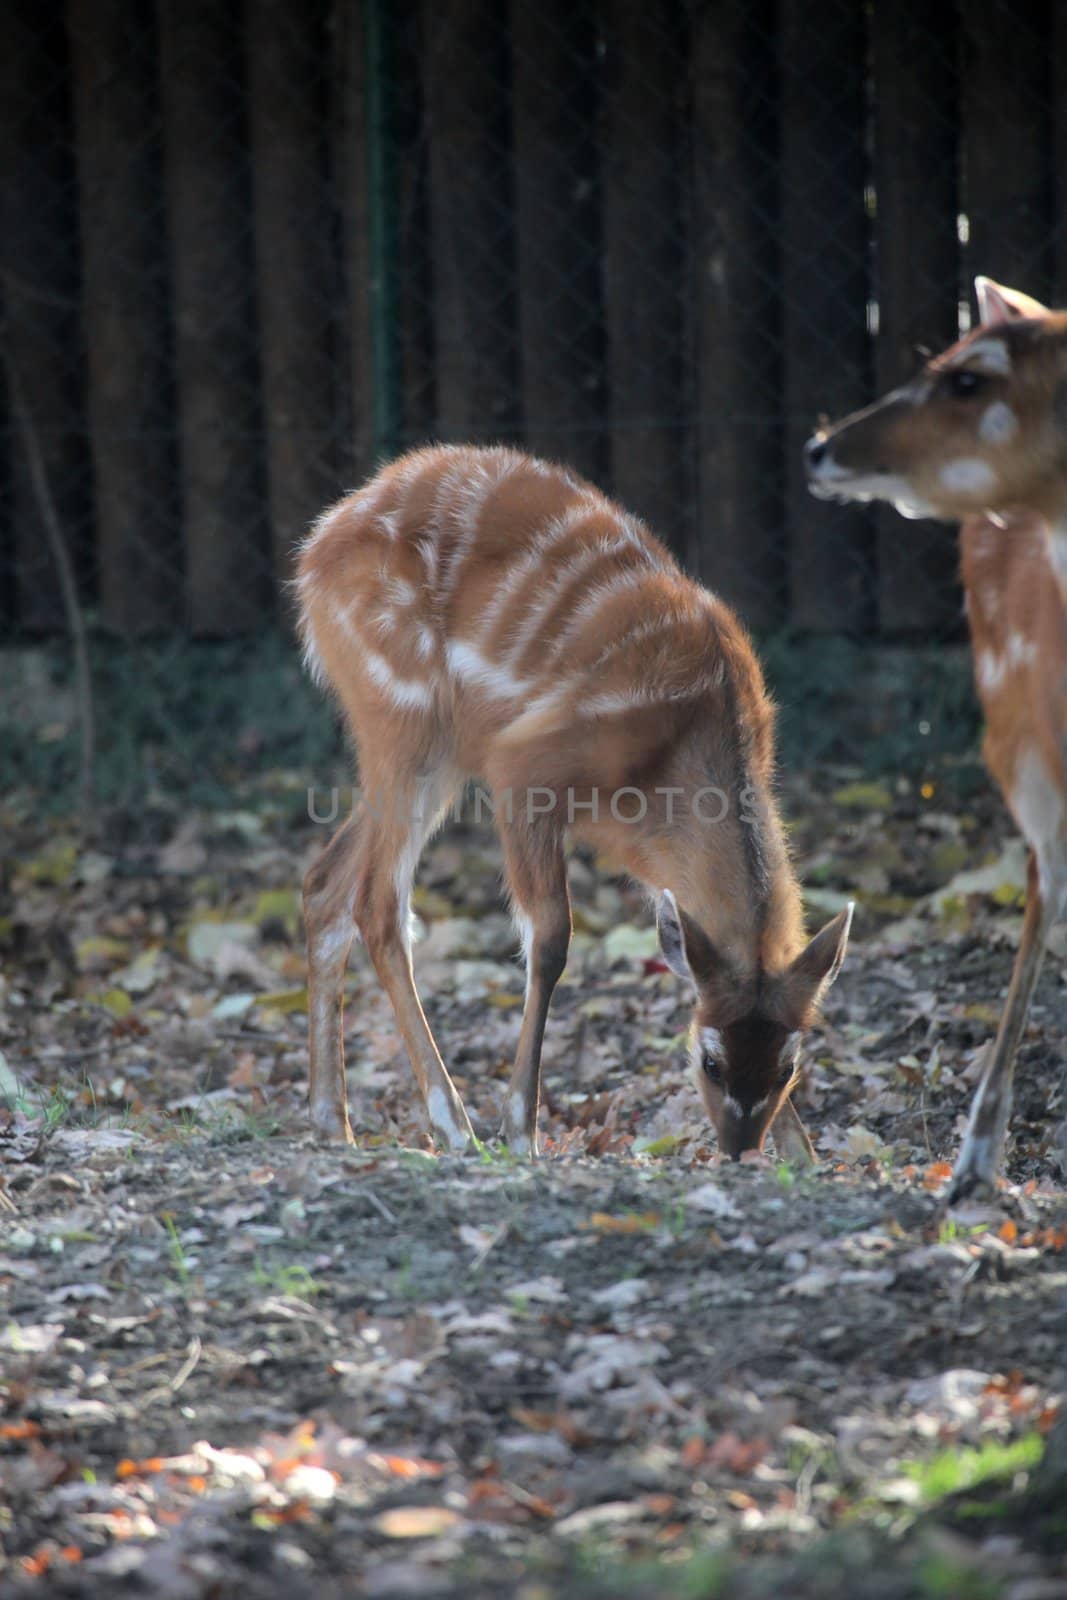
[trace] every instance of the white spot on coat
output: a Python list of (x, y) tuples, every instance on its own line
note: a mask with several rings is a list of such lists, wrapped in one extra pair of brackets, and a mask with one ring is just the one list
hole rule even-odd
[(341, 917), (308, 940), (312, 953), (316, 961), (329, 965), (339, 958), (346, 957), (352, 943), (358, 936), (353, 919), (351, 902)]
[(1007, 671), (1007, 660), (999, 656), (990, 648), (979, 652), (977, 659), (977, 674), (980, 688), (992, 693), (997, 691), (1003, 684)]
[(517, 908), (513, 912), (513, 921), (520, 940), (522, 957), (524, 965), (526, 986), (525, 995), (527, 1002), (529, 998), (531, 980), (530, 965), (534, 933), (534, 929), (532, 921), (528, 915)]
[(968, 458), (959, 458), (946, 464), (940, 471), (939, 480), (943, 488), (950, 492), (980, 494), (991, 490), (996, 484), (996, 475), (987, 463), (978, 457)]
[(1042, 891), (1051, 903), (1058, 904), (1067, 881), (1067, 832), (1065, 828), (1065, 797), (1059, 785), (1055, 783), (1038, 751), (1032, 748), (1024, 751), (1016, 764), (1015, 779), (1010, 796), (1011, 807), (1021, 830), (1037, 859)]
[(979, 437), (987, 443), (1004, 443), (1013, 438), (1018, 431), (1018, 419), (1012, 408), (1005, 401), (995, 401), (986, 408), (980, 420), (978, 429)]
[(1051, 564), (1067, 602), (1067, 527), (1059, 525), (1049, 530), (1048, 541)]
[(1013, 667), (1020, 667), (1032, 664), (1036, 660), (1037, 652), (1036, 643), (1017, 631), (1009, 633), (1006, 648), (1008, 663)]

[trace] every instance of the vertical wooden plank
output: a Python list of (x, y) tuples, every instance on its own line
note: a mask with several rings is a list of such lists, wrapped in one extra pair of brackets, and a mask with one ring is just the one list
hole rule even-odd
[[(917, 345), (939, 350), (956, 339), (958, 328), (958, 263), (957, 214), (959, 206), (957, 95), (957, 20), (954, 6), (931, 7), (928, 0), (898, 0), (898, 4), (871, 9), (876, 193), (875, 292), (877, 301), (876, 388), (882, 394), (906, 380), (918, 367)], [(883, 633), (957, 631), (960, 617), (955, 539), (943, 523), (905, 522), (891, 508), (877, 510), (878, 623)]]
[(699, 518), (689, 564), (754, 626), (767, 629), (779, 620), (786, 573), (781, 542), (782, 472), (778, 186), (777, 71), (774, 0), (699, 0), (693, 9), (690, 47), (692, 227), (691, 268)]
[(167, 212), (173, 295), (188, 621), (197, 633), (222, 634), (261, 625), (270, 595), (261, 447), (262, 424), (254, 356), (253, 269), (240, 14), (227, 0), (159, 0)]
[(424, 93), (429, 143), (430, 197), (436, 359), (437, 427), (443, 437), (492, 438), (513, 433), (516, 420), (517, 362), (514, 295), (513, 200), (509, 129), (509, 66), (505, 15), (495, 0), (424, 0), (421, 9)]
[(1050, 94), (1052, 122), (1052, 192), (1053, 220), (1052, 241), (1054, 279), (1050, 303), (1057, 308), (1067, 307), (1067, 7), (1059, 5), (1052, 8), (1052, 32), (1050, 50)]
[(171, 625), (180, 617), (180, 554), (178, 550), (165, 266), (160, 211), (162, 164), (159, 140), (154, 18), (142, 0), (67, 0), (67, 20), (72, 55), (83, 272), (84, 325), (89, 384), (88, 400), (95, 485), (98, 589), (102, 621), (123, 634)]
[(278, 599), (284, 598), (281, 586), (290, 576), (293, 550), (312, 519), (336, 490), (332, 340), (336, 292), (331, 211), (326, 167), (329, 68), (325, 0), (259, 0), (247, 13), (246, 30), (258, 320), (274, 574)]
[(338, 451), (338, 470), (345, 484), (360, 483), (372, 470), (372, 361), (369, 296), (369, 217), (366, 78), (367, 40), (365, 0), (335, 0), (330, 23), (333, 63), (332, 166), (340, 227), (344, 289), (343, 309), (337, 328), (337, 358), (334, 375), (336, 404), (344, 425)]
[(543, 0), (537, 5), (511, 0), (518, 302), (526, 444), (533, 451), (568, 463), (595, 481), (603, 477), (603, 331), (600, 307), (600, 248), (595, 136), (595, 101), (590, 91), (595, 72), (595, 35), (589, 8), (572, 0)]
[(612, 485), (615, 493), (677, 548), (681, 547), (688, 487), (683, 480), (680, 421), (684, 411), (682, 350), (684, 257), (680, 175), (681, 165), (679, 88), (685, 77), (677, 7), (669, 0), (651, 0), (639, 7), (622, 0), (606, 0), (598, 7), (604, 78), (602, 105), (603, 265)]
[(1050, 295), (1052, 275), (1052, 208), (1050, 77), (1051, 0), (968, 0), (962, 8), (962, 90), (965, 180), (964, 202), (970, 231), (965, 256), (968, 278), (980, 272), (1045, 300)]
[[(0, 52), (0, 295), (4, 324), (3, 335), (19, 378), (65, 535), (81, 569), (86, 567), (90, 507), (90, 469), (85, 441), (84, 382), (80, 340), (76, 181), (73, 164), (69, 64), (62, 7), (33, 0), (10, 0), (4, 11), (4, 44)], [(7, 411), (9, 461), (7, 523), (16, 619), (22, 630), (47, 631), (64, 627), (58, 583), (20, 438)]]
[(867, 332), (868, 238), (865, 193), (868, 176), (865, 148), (866, 8), (850, 0), (781, 0), (779, 37), (782, 87), (782, 223), (787, 489), (786, 520), (790, 549), (790, 620), (798, 627), (823, 631), (864, 631), (872, 621), (872, 520), (862, 511), (828, 507), (807, 495), (801, 449), (821, 413), (837, 416), (862, 404), (870, 389), (870, 343)]
[(438, 414), (435, 335), (434, 242), (430, 202), (430, 133), (423, 78), (423, 9), (413, 4), (394, 11), (392, 35), (394, 80), (392, 98), (394, 147), (393, 160), (396, 214), (394, 224), (398, 262), (396, 295), (403, 443), (419, 442), (433, 435)]

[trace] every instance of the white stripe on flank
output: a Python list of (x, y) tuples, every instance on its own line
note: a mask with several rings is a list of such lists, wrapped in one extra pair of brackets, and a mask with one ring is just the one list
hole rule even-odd
[(422, 560), (425, 568), (427, 584), (432, 590), (436, 584), (438, 568), (438, 551), (435, 532), (424, 532), (415, 543), (415, 549)]
[(384, 572), (379, 575), (383, 583), (383, 591), (389, 603), (394, 606), (402, 607), (413, 603), (417, 597), (417, 593), (413, 585), (403, 578), (387, 576)]
[(348, 610), (338, 604), (333, 607), (333, 616), (355, 648), (359, 665), (373, 684), (399, 709), (428, 709), (433, 703), (433, 689), (424, 682), (400, 677), (381, 654), (368, 647)]
[(696, 698), (712, 686), (706, 676), (702, 676), (689, 683), (670, 688), (639, 685), (627, 690), (605, 693), (580, 703), (576, 708), (577, 714), (583, 718), (595, 717), (637, 709), (645, 709)]
[(565, 701), (568, 694), (574, 690), (574, 680), (568, 680), (563, 684), (543, 693), (530, 702), (510, 724), (506, 725), (504, 736), (509, 742), (522, 737), (527, 727), (534, 726), (543, 715), (554, 710)]
[(303, 665), (306, 671), (314, 683), (321, 688), (327, 688), (328, 682), (325, 667), (309, 624), (304, 631)]
[(647, 566), (636, 569), (629, 569), (609, 580), (592, 588), (572, 615), (567, 625), (551, 643), (556, 659), (560, 657), (569, 641), (588, 626), (599, 611), (618, 597), (639, 587), (650, 579), (655, 574)]
[(595, 499), (591, 493), (582, 497), (561, 514), (548, 522), (542, 532), (537, 535), (526, 552), (517, 559), (505, 576), (483, 615), (479, 636), (483, 642), (487, 640), (510, 601), (519, 591), (527, 579), (532, 577), (547, 564), (547, 556), (554, 546), (566, 540), (589, 517), (605, 510), (605, 504)]
[(447, 570), (442, 576), (441, 599), (445, 600), (454, 591), (461, 570), (469, 554), (476, 537), (481, 515), (490, 496), (520, 465), (521, 458), (502, 454), (493, 458), (490, 465), (480, 461), (471, 469), (471, 474), (458, 490), (452, 510), (457, 528), (456, 540), (449, 555)]
[(433, 693), (429, 686), (421, 682), (398, 677), (382, 656), (373, 651), (364, 650), (362, 663), (369, 677), (393, 702), (400, 709), (427, 709), (433, 704)]
[(554, 605), (569, 586), (587, 569), (594, 566), (603, 559), (604, 553), (599, 544), (586, 546), (557, 570), (546, 584), (540, 586), (534, 602), (516, 628), (508, 644), (507, 659), (513, 664), (517, 663), (536, 635)]
[(433, 653), (435, 642), (435, 636), (432, 628), (426, 622), (419, 622), (416, 627), (415, 644), (416, 654), (423, 659), (427, 658)]
[(623, 514), (620, 520), (620, 533), (627, 544), (640, 551), (652, 568), (658, 571), (666, 570), (662, 559), (649, 544), (646, 531), (636, 519), (627, 514)]
[(662, 570), (662, 564), (640, 537), (634, 526), (626, 520), (619, 521), (611, 533), (582, 548), (558, 570), (519, 625), (509, 647), (508, 658), (512, 663), (517, 663), (556, 603), (565, 592), (586, 569), (594, 568), (598, 561), (624, 554), (641, 556), (645, 572)]
[(449, 516), (456, 517), (456, 497), (470, 476), (471, 466), (461, 457), (452, 461), (442, 473), (434, 493), (430, 512), (427, 521), (427, 528), (436, 536), (440, 535)]
[[(608, 691), (577, 702), (572, 708), (574, 720), (589, 719), (690, 700), (721, 686), (724, 679), (724, 667), (720, 661), (710, 674), (701, 674), (690, 682), (667, 688), (660, 684), (638, 684), (622, 690)], [(526, 730), (535, 726), (545, 716), (560, 711), (577, 691), (587, 684), (594, 675), (592, 669), (571, 676), (534, 698), (506, 728), (505, 735), (508, 741), (522, 738)]]
[(467, 640), (452, 640), (446, 646), (446, 655), (449, 671), (461, 682), (476, 685), (498, 698), (514, 698), (528, 689), (528, 682), (520, 679), (505, 668), (486, 660), (476, 647)]
[(697, 620), (690, 614), (672, 609), (652, 619), (641, 621), (609, 643), (588, 669), (590, 675), (598, 673), (609, 659), (622, 651), (646, 640), (661, 639), (673, 628), (686, 625)]

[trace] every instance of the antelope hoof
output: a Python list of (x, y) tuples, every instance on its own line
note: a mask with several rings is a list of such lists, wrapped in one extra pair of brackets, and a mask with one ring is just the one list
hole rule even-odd
[(457, 1153), (461, 1153), (473, 1147), (474, 1133), (465, 1110), (457, 1095), (449, 1096), (443, 1088), (435, 1087), (428, 1092), (427, 1109), (431, 1132), (436, 1142)]
[(975, 1132), (973, 1126), (968, 1131), (956, 1162), (945, 1200), (949, 1206), (966, 1199), (986, 1199), (995, 1196), (1000, 1142), (984, 1131)]
[(534, 1127), (530, 1128), (529, 1110), (522, 1094), (514, 1091), (506, 1101), (499, 1136), (513, 1156), (532, 1159), (537, 1157), (536, 1107), (534, 1111)]
[(506, 1146), (511, 1155), (521, 1158), (536, 1159), (538, 1152), (536, 1134), (532, 1139), (524, 1129), (511, 1128), (506, 1119), (501, 1125), (499, 1137)]
[(312, 1108), (310, 1113), (311, 1132), (318, 1143), (326, 1145), (341, 1144), (352, 1145), (356, 1143), (348, 1118), (347, 1113), (339, 1113), (332, 1109), (320, 1110)]
[(945, 1196), (945, 1204), (950, 1207), (968, 1200), (986, 1200), (995, 1198), (997, 1191), (995, 1176), (976, 1167), (960, 1164), (954, 1172), (948, 1189)]

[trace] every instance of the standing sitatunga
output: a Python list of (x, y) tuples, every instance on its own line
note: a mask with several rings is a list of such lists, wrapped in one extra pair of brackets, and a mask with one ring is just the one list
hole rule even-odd
[(807, 445), (808, 485), (821, 498), (891, 501), (904, 515), (961, 521), (961, 568), (975, 660), (975, 681), (987, 722), (984, 755), (1029, 846), (1026, 914), (1018, 955), (996, 1040), (978, 1091), (950, 1192), (952, 1199), (994, 1187), (1009, 1119), (1014, 1062), (1051, 926), (1063, 913), (1067, 890), (1067, 313), (1052, 313), (1031, 298), (980, 277), (976, 282), (980, 326), (928, 364), (913, 382), (814, 436)]

